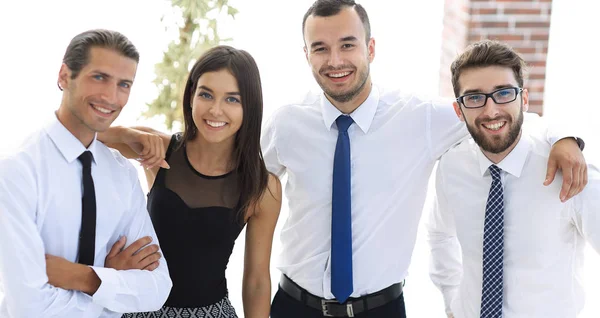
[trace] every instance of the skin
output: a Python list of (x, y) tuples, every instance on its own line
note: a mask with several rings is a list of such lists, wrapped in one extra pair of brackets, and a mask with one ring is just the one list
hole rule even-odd
[[(192, 116), (198, 132), (194, 139), (186, 143), (188, 158), (194, 169), (205, 175), (214, 176), (226, 174), (236, 166), (232, 158), (235, 136), (243, 122), (243, 109), (236, 79), (227, 69), (203, 74), (199, 79), (192, 103)], [(242, 294), (245, 317), (265, 318), (269, 316), (271, 296), (270, 263), (273, 236), (281, 205), (281, 185), (279, 179), (269, 174), (268, 187), (261, 198), (246, 212), (245, 219), (247, 223)], [(146, 173), (149, 189), (153, 186), (157, 174), (161, 166), (166, 168), (165, 155), (171, 136), (145, 127), (126, 128), (122, 127), (112, 127), (106, 132), (99, 135), (99, 139), (120, 151), (126, 158), (139, 159), (147, 168)]]
[[(137, 62), (110, 49), (91, 47), (89, 54), (89, 62), (81, 70), (77, 77), (72, 78), (72, 72), (66, 64), (62, 64), (59, 73), (58, 82), (63, 91), (63, 95), (60, 107), (56, 113), (58, 120), (87, 148), (92, 142), (96, 133), (105, 131), (118, 116), (122, 109), (127, 103), (137, 68)], [(53, 286), (71, 290), (77, 290), (93, 295), (100, 286), (101, 281), (90, 267), (69, 261), (61, 257), (46, 254), (46, 266), (49, 283)], [(115, 243), (105, 261), (105, 267), (119, 270), (134, 269), (141, 269), (154, 270), (158, 265), (158, 260), (161, 256), (156, 245), (148, 245), (151, 239), (147, 237), (139, 240), (123, 251), (120, 250), (125, 246), (126, 237)], [(104, 108), (109, 114), (103, 113), (94, 107)], [(140, 249), (138, 256), (132, 254)]]
[[(466, 108), (455, 101), (453, 105), (456, 113), (460, 120), (465, 122), (471, 133), (480, 146), (484, 155), (494, 163), (499, 163), (514, 149), (520, 138), (523, 112), (528, 110), (528, 92), (525, 88), (514, 102), (506, 104), (497, 104), (489, 97), (485, 105), (479, 108)], [(488, 66), (490, 67), (468, 69), (461, 73), (459, 84), (461, 88), (461, 95), (468, 93), (490, 93), (502, 88), (513, 87), (518, 87), (513, 71), (509, 68), (498, 66)], [(504, 124), (499, 130), (489, 129), (490, 125)]]
[[(339, 14), (328, 17), (309, 16), (305, 22), (304, 39), (305, 43), (304, 52), (315, 79), (325, 93), (330, 102), (343, 113), (349, 114), (361, 105), (370, 94), (372, 84), (369, 70), (370, 64), (373, 60), (375, 55), (375, 41), (372, 37), (367, 42), (364, 27), (358, 15), (353, 9), (348, 7), (341, 10)], [(334, 74), (341, 75), (351, 73), (346, 76), (334, 78)]]
[[(304, 30), (305, 54), (316, 81), (320, 85), (329, 101), (343, 113), (349, 114), (359, 107), (369, 95), (372, 87), (369, 66), (375, 55), (375, 42), (374, 38), (366, 39), (364, 28), (356, 11), (350, 7), (346, 7), (337, 14), (327, 17), (309, 16), (306, 21)], [(552, 183), (558, 170), (563, 171), (563, 181), (560, 199), (564, 202), (583, 190), (587, 182), (587, 167), (583, 156), (574, 138), (565, 138), (553, 144), (548, 163), (547, 175), (543, 185), (548, 185)], [(351, 74), (340, 79), (334, 79), (329, 75), (351, 71)], [(367, 75), (365, 82), (361, 84), (365, 71)], [(336, 98), (343, 95), (349, 98)]]
[[(502, 149), (501, 144), (506, 144), (510, 130), (514, 128), (523, 112), (528, 110), (528, 92), (525, 88), (520, 96), (512, 103), (500, 105), (495, 104), (489, 97), (485, 106), (477, 109), (468, 109), (456, 102), (453, 105), (456, 113), (460, 120), (466, 122), (471, 133), (480, 136), (482, 141), (490, 145), (494, 145)], [(566, 201), (583, 190), (587, 182), (587, 166), (575, 140), (571, 138), (564, 138), (554, 145), (550, 154), (546, 178), (543, 185), (551, 184), (558, 169), (563, 172), (563, 185), (559, 195), (562, 202)], [(472, 92), (480, 92), (489, 93), (501, 87), (519, 87), (512, 71), (508, 68), (496, 66), (468, 69), (462, 72), (459, 79), (460, 95)], [(491, 151), (483, 147), (483, 152), (492, 162), (497, 163), (507, 156), (517, 143), (520, 137), (520, 132), (518, 137), (507, 147), (501, 151)], [(507, 121), (507, 125), (495, 132), (485, 128), (482, 124), (492, 124)]]
[[(97, 132), (105, 131), (118, 116), (120, 112), (127, 102), (130, 94), (130, 90), (136, 73), (137, 65), (135, 61), (109, 49), (94, 47), (89, 51), (89, 63), (83, 67), (76, 78), (72, 79), (72, 72), (65, 63), (60, 68), (58, 83), (63, 89), (63, 95), (61, 105), (57, 112), (57, 116), (60, 122), (87, 147), (92, 141)], [(110, 112), (104, 114), (93, 107), (100, 107)]]

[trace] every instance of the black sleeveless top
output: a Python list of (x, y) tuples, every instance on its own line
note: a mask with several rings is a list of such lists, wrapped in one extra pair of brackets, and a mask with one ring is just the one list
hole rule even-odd
[(173, 286), (165, 305), (171, 307), (201, 307), (220, 301), (227, 293), (225, 271), (234, 246), (234, 242), (244, 227), (237, 222), (234, 209), (240, 199), (235, 172), (219, 176), (205, 176), (194, 169), (189, 161), (181, 134), (174, 134), (171, 140), (166, 157), (171, 169), (160, 169), (148, 197), (148, 209), (168, 267)]

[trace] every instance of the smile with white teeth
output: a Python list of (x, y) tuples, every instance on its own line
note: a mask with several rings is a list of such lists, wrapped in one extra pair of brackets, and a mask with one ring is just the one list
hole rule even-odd
[(90, 104), (94, 109), (104, 114), (108, 114), (112, 113), (112, 110), (98, 106), (94, 104)]
[(348, 72), (334, 73), (329, 73), (328, 75), (329, 77), (338, 78), (344, 77), (350, 74), (352, 72), (346, 71)]
[(491, 130), (496, 131), (502, 128), (506, 123), (507, 122), (498, 122), (500, 123), (490, 124), (483, 124), (484, 127)]
[(206, 123), (210, 126), (214, 128), (218, 128), (223, 126), (227, 124), (226, 122), (219, 122), (215, 121), (205, 120)]

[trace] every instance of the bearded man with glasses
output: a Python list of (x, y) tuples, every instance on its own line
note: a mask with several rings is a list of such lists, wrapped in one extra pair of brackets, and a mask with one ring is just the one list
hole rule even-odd
[(533, 132), (522, 129), (523, 113), (528, 110), (529, 97), (527, 89), (523, 87), (525, 64), (521, 57), (505, 44), (487, 40), (472, 45), (453, 62), (451, 69), (456, 100), (454, 106), (457, 115), (466, 125), (473, 139), (464, 141), (450, 150), (440, 159), (436, 176), (436, 199), (427, 225), (432, 258), (431, 277), (435, 285), (443, 292), (447, 316), (465, 318), (574, 318), (582, 310), (584, 297), (581, 277), (585, 242), (589, 243), (600, 252), (600, 171), (594, 165), (588, 165), (588, 184), (584, 190), (569, 201), (560, 200), (555, 196), (560, 190), (559, 182), (546, 187), (537, 181), (544, 175), (550, 149), (546, 142), (532, 137)]

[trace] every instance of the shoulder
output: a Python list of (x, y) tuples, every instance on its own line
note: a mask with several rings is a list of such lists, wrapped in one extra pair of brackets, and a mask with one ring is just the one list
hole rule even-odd
[(259, 216), (262, 214), (266, 213), (271, 216), (274, 217), (278, 215), (280, 211), (282, 199), (282, 189), (281, 184), (279, 178), (269, 172), (267, 186), (261, 198), (258, 206), (259, 210), (254, 212)]
[(478, 146), (472, 138), (468, 138), (450, 148), (447, 152), (442, 155), (439, 162), (441, 168), (446, 168), (456, 162), (460, 162), (477, 161), (477, 156)]
[(20, 168), (32, 168), (35, 163), (48, 155), (47, 150), (49, 146), (53, 146), (51, 140), (44, 130), (39, 130), (25, 137), (23, 142), (17, 147), (11, 151), (0, 155), (0, 168), (4, 171), (8, 171)]
[(11, 152), (0, 155), (0, 183), (5, 187), (27, 187), (31, 188), (35, 185), (39, 167), (41, 166), (41, 162), (49, 155), (48, 150), (52, 143), (50, 139), (44, 131), (40, 130), (28, 136), (21, 145)]
[(138, 182), (138, 177), (137, 170), (130, 161), (130, 160), (124, 157), (118, 150), (114, 149), (108, 147), (102, 143), (97, 143), (97, 152), (103, 158), (100, 160), (105, 160), (110, 170), (115, 175), (127, 176), (130, 181)]
[(322, 93), (320, 94), (314, 91), (308, 91), (303, 97), (299, 98), (292, 102), (283, 105), (274, 110), (270, 117), (270, 122), (275, 123), (285, 120), (290, 119), (296, 116), (302, 116), (312, 112), (316, 111), (320, 112), (320, 102)]
[(448, 98), (444, 98), (429, 96), (406, 91), (399, 89), (391, 89), (386, 87), (374, 86), (374, 89), (379, 89), (380, 99), (380, 104), (387, 106), (405, 110), (411, 110), (434, 111), (440, 109), (444, 110), (448, 109), (452, 109), (452, 100)]
[(271, 197), (280, 201), (282, 196), (282, 188), (280, 180), (277, 176), (269, 172), (268, 177), (267, 188), (267, 192), (269, 192)]

